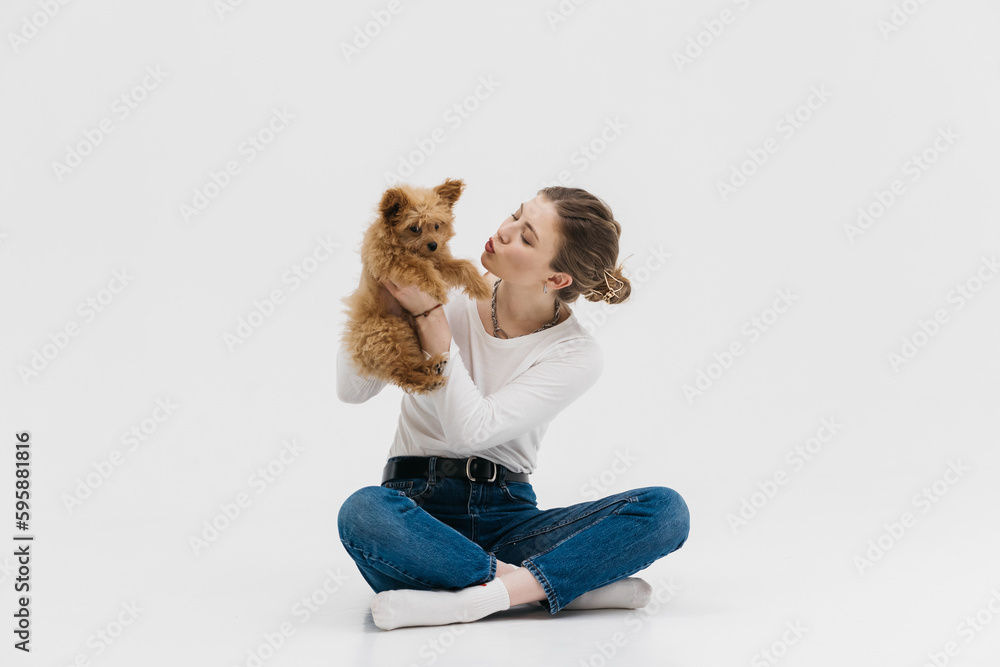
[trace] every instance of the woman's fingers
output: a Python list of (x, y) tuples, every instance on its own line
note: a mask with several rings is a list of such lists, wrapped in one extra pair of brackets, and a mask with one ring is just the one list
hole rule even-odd
[(404, 309), (411, 313), (416, 312), (421, 312), (435, 305), (436, 301), (426, 294), (417, 286), (409, 284), (400, 286), (394, 283), (391, 279), (385, 278), (382, 283), (400, 305)]
[(400, 290), (399, 286), (395, 284), (392, 280), (386, 278), (381, 282), (388, 292), (390, 292), (393, 297), (398, 299)]
[(401, 305), (395, 297), (389, 290), (389, 288), (383, 285), (383, 288), (379, 290), (382, 303), (385, 310), (388, 314), (396, 316), (403, 316), (403, 309)]

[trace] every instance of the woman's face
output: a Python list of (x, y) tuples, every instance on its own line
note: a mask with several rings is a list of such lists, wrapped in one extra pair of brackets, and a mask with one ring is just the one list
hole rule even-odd
[(552, 275), (551, 263), (561, 241), (558, 225), (558, 216), (553, 205), (541, 194), (530, 200), (519, 205), (515, 211), (503, 221), (495, 234), (487, 241), (485, 250), (481, 258), (482, 265), (492, 274), (513, 284), (524, 285), (541, 282)]

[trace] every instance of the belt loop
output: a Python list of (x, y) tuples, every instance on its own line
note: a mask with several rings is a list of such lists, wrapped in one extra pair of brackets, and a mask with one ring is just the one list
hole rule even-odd
[(428, 462), (428, 485), (433, 485), (436, 481), (436, 462), (438, 457), (434, 456), (430, 456)]

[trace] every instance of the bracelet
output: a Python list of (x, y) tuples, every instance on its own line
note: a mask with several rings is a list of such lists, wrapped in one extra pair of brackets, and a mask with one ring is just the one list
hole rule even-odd
[(421, 313), (415, 315), (411, 313), (411, 316), (415, 318), (422, 316), (427, 317), (429, 314), (431, 312), (437, 308), (442, 306), (444, 304), (440, 303), (435, 306)]

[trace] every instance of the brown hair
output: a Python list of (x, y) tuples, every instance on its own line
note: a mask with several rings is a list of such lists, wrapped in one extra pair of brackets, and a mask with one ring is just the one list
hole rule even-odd
[(553, 204), (560, 219), (561, 242), (551, 263), (552, 271), (568, 273), (574, 279), (570, 285), (558, 291), (557, 298), (566, 303), (573, 303), (580, 295), (592, 302), (604, 301), (610, 304), (618, 304), (628, 299), (631, 289), (629, 281), (622, 274), (622, 267), (617, 264), (621, 226), (614, 218), (610, 208), (605, 202), (583, 189), (554, 186), (544, 188), (537, 193)]

